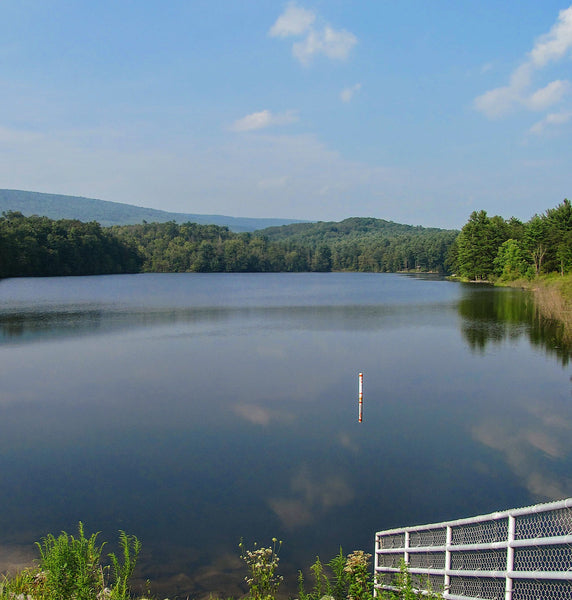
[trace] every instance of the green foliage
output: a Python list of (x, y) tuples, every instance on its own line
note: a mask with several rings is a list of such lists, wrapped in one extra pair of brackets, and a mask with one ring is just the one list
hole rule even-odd
[(97, 533), (85, 538), (83, 525), (80, 521), (78, 529), (79, 537), (62, 532), (57, 538), (51, 534), (47, 535), (38, 546), (40, 554), (40, 573), (36, 576), (39, 586), (48, 597), (56, 597), (62, 600), (91, 600), (103, 586), (103, 572), (100, 562), (101, 553), (104, 544), (97, 545)]
[(256, 542), (253, 550), (247, 550), (241, 540), (239, 547), (241, 551), (241, 557), (245, 562), (249, 571), (249, 575), (244, 579), (249, 587), (249, 598), (252, 600), (273, 600), (283, 579), (277, 572), (279, 561), (278, 555), (282, 542), (273, 537), (273, 543), (272, 547), (257, 547)]
[[(299, 570), (298, 578), (299, 596), (299, 600), (320, 600), (325, 596), (329, 598), (333, 597), (333, 591), (329, 580), (324, 571), (324, 567), (318, 556), (310, 569), (313, 575), (314, 581), (314, 585), (311, 592), (305, 592), (303, 572)], [(345, 594), (339, 599), (341, 600), (345, 598)]]
[(244, 272), (362, 271), (381, 272), (408, 270), (445, 272), (447, 253), (458, 232), (411, 227), (374, 219), (348, 219), (338, 224), (323, 224), (300, 230), (296, 226), (287, 226), (250, 233), (235, 234), (226, 227), (193, 223), (151, 223), (103, 228), (96, 222), (84, 223), (73, 220), (52, 221), (46, 217), (24, 217), (21, 213), (9, 212), (0, 217), (0, 277), (72, 275), (85, 275), (140, 272)]
[(300, 223), (279, 227), (268, 228), (255, 234), (264, 235), (272, 242), (278, 242), (305, 248), (311, 253), (312, 259), (307, 270), (323, 270), (323, 257), (319, 255), (325, 248), (329, 248), (331, 253), (331, 271), (360, 271), (381, 272), (416, 271), (447, 272), (446, 262), (449, 249), (459, 232), (432, 228), (426, 228), (400, 224), (380, 219), (355, 217), (336, 222)]
[(134, 536), (127, 535), (124, 531), (120, 531), (119, 543), (122, 553), (122, 561), (113, 553), (109, 554), (114, 582), (110, 595), (111, 600), (127, 600), (130, 596), (128, 583), (133, 574), (141, 548), (141, 542)]
[(535, 215), (525, 224), (512, 217), (508, 222), (498, 216), (489, 218), (485, 211), (473, 212), (452, 247), (454, 254), (449, 260), (449, 264), (459, 276), (472, 280), (484, 280), (498, 277), (506, 281), (537, 276), (543, 273), (558, 272), (563, 275), (572, 271), (572, 204), (566, 199), (555, 208), (549, 209), (542, 215)]
[(347, 592), (349, 585), (349, 575), (345, 569), (346, 565), (346, 559), (340, 546), (340, 548), (338, 555), (331, 559), (328, 565), (333, 575), (333, 580), (330, 587), (331, 594), (335, 600), (344, 600), (347, 596)]
[(39, 600), (127, 600), (131, 598), (128, 582), (133, 574), (141, 544), (137, 538), (120, 532), (119, 544), (122, 551), (122, 561), (110, 553), (112, 577), (110, 582), (106, 580), (110, 567), (103, 564), (101, 558), (104, 543), (97, 544), (98, 532), (86, 538), (83, 523), (79, 522), (77, 537), (63, 532), (57, 537), (49, 534), (36, 544), (40, 555), (38, 567), (24, 570), (10, 578), (5, 577), (0, 586), (0, 600), (17, 598)]
[(344, 569), (348, 575), (349, 582), (347, 600), (371, 600), (373, 597), (373, 579), (369, 567), (371, 555), (359, 550), (348, 555)]
[(318, 557), (310, 569), (312, 571), (314, 583), (311, 591), (305, 591), (303, 572), (299, 572), (298, 580), (299, 586), (299, 600), (319, 600), (326, 598), (333, 600), (373, 600), (373, 577), (369, 567), (369, 560), (372, 556), (362, 551), (356, 551), (345, 557), (340, 547), (339, 554), (328, 563), (330, 577), (326, 572), (323, 565)]
[(415, 584), (412, 576), (409, 571), (407, 563), (402, 559), (400, 562), (400, 571), (393, 580), (393, 590), (378, 590), (377, 597), (383, 600), (415, 600), (419, 599), (432, 600), (442, 600), (442, 594), (434, 591), (431, 587), (430, 583), (422, 577), (417, 577), (417, 584)]
[(498, 253), (499, 248), (508, 238), (508, 227), (502, 218), (497, 216), (489, 218), (485, 210), (472, 213), (467, 223), (462, 229), (457, 240), (457, 258), (458, 274), (472, 280), (487, 280), (493, 276), (495, 269), (494, 261)]
[[(374, 577), (370, 564), (371, 555), (360, 550), (352, 552), (345, 558), (340, 547), (340, 553), (327, 564), (332, 574), (328, 577), (319, 558), (310, 568), (313, 574), (314, 582), (312, 591), (305, 591), (303, 573), (299, 571), (299, 600), (373, 600), (374, 594)], [(442, 595), (433, 591), (428, 581), (418, 577), (413, 579), (405, 562), (401, 561), (400, 570), (392, 583), (392, 589), (383, 589), (379, 587), (376, 591), (376, 597), (385, 600), (412, 600), (425, 597), (429, 600), (442, 600)]]
[(494, 260), (495, 273), (502, 280), (513, 280), (533, 275), (533, 271), (526, 259), (525, 253), (522, 248), (520, 242), (511, 238), (503, 243), (498, 250), (497, 256)]
[[(138, 539), (121, 531), (119, 537), (120, 557), (110, 552), (111, 566), (103, 566), (101, 560), (102, 551), (105, 543), (97, 544), (98, 532), (86, 538), (83, 525), (80, 521), (77, 537), (63, 532), (57, 537), (50, 534), (36, 544), (40, 552), (39, 566), (24, 570), (9, 578), (5, 576), (0, 585), (0, 600), (130, 600), (131, 595), (128, 582), (132, 575), (142, 546)], [(299, 571), (299, 600), (373, 600), (374, 588), (374, 578), (370, 564), (371, 555), (358, 550), (345, 557), (340, 547), (339, 553), (325, 567), (318, 557), (310, 568), (314, 581), (312, 591), (306, 592), (303, 575)], [(284, 577), (278, 574), (279, 554), (282, 543), (273, 537), (271, 547), (259, 547), (255, 544), (253, 550), (247, 550), (241, 540), (239, 545), (241, 556), (249, 570), (245, 580), (249, 588), (248, 599), (253, 600), (274, 600)], [(427, 582), (420, 579), (413, 580), (406, 565), (403, 561), (390, 591), (378, 587), (376, 597), (387, 600), (411, 600), (423, 597), (429, 600), (440, 600), (443, 596), (432, 591)], [(111, 570), (111, 582), (106, 580)]]
[(67, 220), (53, 221), (45, 217), (25, 217), (19, 212), (9, 212), (0, 217), (0, 277), (89, 275), (136, 272), (140, 270), (142, 262), (137, 250), (128, 243), (121, 241), (108, 230), (104, 229), (96, 222), (84, 223), (79, 221)]

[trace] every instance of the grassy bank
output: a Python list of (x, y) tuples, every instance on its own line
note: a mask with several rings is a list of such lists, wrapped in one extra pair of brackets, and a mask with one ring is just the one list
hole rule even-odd
[(565, 337), (572, 342), (572, 274), (562, 276), (554, 273), (549, 275), (538, 277), (532, 280), (527, 280), (523, 279), (519, 280), (499, 282), (497, 285), (503, 285), (513, 287), (518, 287), (530, 290), (534, 293), (535, 303), (540, 316), (561, 323), (564, 329)]

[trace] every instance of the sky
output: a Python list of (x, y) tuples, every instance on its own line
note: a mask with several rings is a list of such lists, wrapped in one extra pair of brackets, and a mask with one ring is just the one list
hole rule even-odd
[(572, 196), (572, 5), (569, 0), (295, 0), (0, 0), (0, 188), (82, 196), (177, 212), (332, 221), (354, 216), (373, 217), (416, 225), (461, 229), (474, 209), (525, 221)]

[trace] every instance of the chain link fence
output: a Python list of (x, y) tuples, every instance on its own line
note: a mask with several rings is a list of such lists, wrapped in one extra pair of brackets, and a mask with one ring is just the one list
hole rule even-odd
[(376, 533), (375, 548), (375, 571), (378, 589), (395, 589), (393, 583), (403, 561), (407, 564), (415, 587), (420, 591), (429, 590), (442, 593), (444, 598), (450, 600), (572, 600), (572, 498), (564, 500), (443, 523), (394, 529)]

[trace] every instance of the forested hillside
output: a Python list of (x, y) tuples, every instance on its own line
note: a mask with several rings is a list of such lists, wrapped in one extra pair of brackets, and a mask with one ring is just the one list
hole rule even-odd
[(458, 236), (452, 251), (454, 258), (451, 267), (459, 276), (472, 280), (514, 280), (520, 278), (532, 278), (541, 274), (557, 272), (563, 275), (572, 272), (572, 204), (566, 199), (555, 208), (549, 209), (540, 215), (534, 215), (526, 224), (514, 218), (506, 220), (499, 216), (489, 217), (485, 211), (474, 211)]
[(433, 228), (426, 228), (400, 224), (380, 219), (355, 217), (336, 222), (301, 223), (269, 228), (256, 232), (257, 235), (263, 235), (271, 241), (278, 241), (289, 244), (297, 244), (314, 250), (315, 253), (329, 254), (332, 270), (391, 272), (410, 270), (430, 271), (443, 273), (448, 271), (448, 252), (459, 231)]
[(302, 235), (289, 235), (286, 227), (254, 233), (233, 233), (226, 227), (189, 223), (151, 223), (103, 228), (96, 222), (84, 223), (71, 220), (54, 221), (44, 217), (26, 217), (19, 213), (11, 212), (0, 218), (0, 277), (140, 272), (291, 272), (344, 270), (381, 272), (407, 270), (445, 272), (448, 252), (457, 234), (453, 231), (428, 230), (372, 219), (349, 219), (340, 223), (318, 223), (315, 232), (304, 230)]
[(328, 222), (297, 224), (271, 228), (253, 233), (233, 233), (226, 227), (193, 223), (148, 223), (104, 228), (97, 222), (83, 223), (76, 220), (57, 220), (36, 216), (26, 217), (16, 212), (5, 213), (0, 219), (0, 277), (148, 272), (255, 272), (352, 271), (393, 272), (414, 270), (424, 272), (454, 272), (465, 279), (480, 280), (531, 278), (544, 273), (557, 272), (563, 274), (572, 272), (572, 204), (565, 199), (560, 205), (532, 218), (526, 224), (514, 218), (490, 217), (483, 210), (473, 212), (461, 232), (408, 226), (372, 218), (351, 218), (338, 223)]

